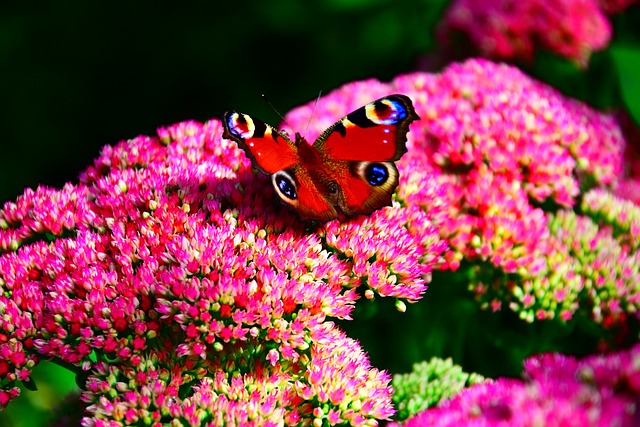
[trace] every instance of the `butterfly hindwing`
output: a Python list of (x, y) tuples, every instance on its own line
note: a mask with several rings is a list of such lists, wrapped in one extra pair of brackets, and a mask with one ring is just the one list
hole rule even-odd
[(339, 201), (340, 209), (347, 215), (367, 215), (381, 207), (391, 205), (393, 193), (398, 184), (399, 174), (397, 168), (393, 162), (382, 162), (353, 161), (344, 162), (348, 173), (337, 176), (336, 182), (341, 190)]
[(270, 174), (274, 189), (282, 202), (294, 208), (301, 219), (326, 221), (337, 218), (341, 215), (366, 215), (380, 208), (391, 204), (393, 193), (398, 184), (399, 174), (394, 162), (406, 152), (406, 137), (410, 123), (418, 118), (410, 99), (404, 95), (391, 95), (372, 102), (349, 114), (326, 130), (311, 147), (298, 133), (294, 142), (285, 134), (264, 123), (245, 114), (232, 111), (225, 113), (223, 120), (224, 129), (223, 138), (235, 140), (251, 159), (254, 167), (264, 173)]
[(313, 179), (308, 169), (302, 164), (292, 168), (280, 171), (272, 176), (272, 182), (275, 190), (282, 202), (292, 207), (302, 220), (317, 220), (325, 222), (338, 217), (338, 213), (336, 209), (337, 203), (322, 182)]

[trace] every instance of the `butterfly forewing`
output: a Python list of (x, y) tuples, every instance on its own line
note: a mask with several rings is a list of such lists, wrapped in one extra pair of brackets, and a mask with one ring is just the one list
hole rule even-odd
[(229, 110), (223, 115), (224, 138), (234, 140), (248, 155), (252, 161), (253, 166), (263, 172), (269, 174), (288, 168), (299, 162), (296, 145), (286, 136), (271, 126), (259, 120), (252, 118), (248, 115)]
[(374, 101), (347, 115), (324, 132), (314, 143), (314, 147), (331, 159), (340, 160), (394, 161), (399, 159), (406, 151), (406, 136), (410, 123), (419, 118), (415, 112), (411, 100), (407, 96), (396, 94)]

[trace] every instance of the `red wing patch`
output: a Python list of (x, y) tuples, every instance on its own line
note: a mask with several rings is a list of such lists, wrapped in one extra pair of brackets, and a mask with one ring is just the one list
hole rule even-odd
[(338, 160), (352, 160), (384, 162), (398, 160), (406, 151), (406, 136), (410, 123), (419, 118), (415, 112), (410, 99), (403, 95), (391, 95), (366, 105), (343, 118), (328, 129), (317, 139), (314, 145), (321, 153), (331, 159)]
[(224, 130), (223, 137), (237, 142), (240, 147), (247, 153), (256, 169), (268, 174), (272, 174), (280, 170), (286, 169), (299, 162), (296, 146), (292, 141), (272, 127), (261, 121), (253, 119), (245, 114), (230, 111), (225, 114), (223, 120)]

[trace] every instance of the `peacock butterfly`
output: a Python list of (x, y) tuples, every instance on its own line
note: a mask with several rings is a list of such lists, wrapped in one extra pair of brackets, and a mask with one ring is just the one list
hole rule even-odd
[(406, 152), (406, 137), (410, 123), (419, 118), (410, 99), (406, 95), (394, 94), (374, 101), (350, 113), (323, 132), (311, 146), (296, 132), (294, 142), (286, 134), (263, 122), (241, 113), (229, 110), (223, 115), (224, 138), (234, 140), (246, 153), (257, 170), (270, 175), (273, 186), (281, 201), (294, 209), (302, 220), (328, 221), (342, 216), (366, 215), (380, 208), (391, 204), (392, 195), (398, 184), (399, 173), (394, 163)]

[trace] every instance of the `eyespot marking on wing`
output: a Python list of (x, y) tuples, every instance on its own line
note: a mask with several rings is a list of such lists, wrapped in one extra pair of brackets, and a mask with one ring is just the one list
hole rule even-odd
[(255, 132), (255, 125), (253, 121), (250, 116), (240, 113), (234, 112), (229, 114), (228, 114), (226, 118), (227, 122), (227, 128), (232, 135), (238, 138), (245, 139), (249, 139), (253, 137)]
[(272, 183), (276, 192), (282, 200), (289, 203), (296, 206), (298, 197), (297, 186), (293, 174), (285, 169), (272, 174)]
[[(379, 125), (393, 125), (398, 123), (407, 117), (408, 113), (406, 107), (400, 102), (390, 98), (384, 98), (365, 105), (365, 116), (372, 122)], [(384, 131), (389, 132), (389, 129)]]

